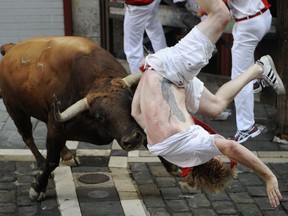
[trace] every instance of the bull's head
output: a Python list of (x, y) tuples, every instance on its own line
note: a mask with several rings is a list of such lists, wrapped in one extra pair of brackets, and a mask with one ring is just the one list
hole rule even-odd
[(60, 114), (59, 103), (54, 95), (54, 116), (57, 121), (64, 122), (69, 120), (81, 113), (89, 109), (91, 115), (95, 118), (95, 119), (106, 131), (101, 133), (106, 133), (105, 136), (110, 136), (117, 140), (118, 142), (124, 150), (132, 150), (141, 146), (146, 138), (143, 131), (136, 122), (131, 115), (131, 106), (133, 94), (130, 88), (138, 83), (141, 77), (141, 73), (130, 75), (122, 79), (113, 79), (109, 85), (103, 85), (104, 87), (89, 92), (86, 97), (76, 102)]

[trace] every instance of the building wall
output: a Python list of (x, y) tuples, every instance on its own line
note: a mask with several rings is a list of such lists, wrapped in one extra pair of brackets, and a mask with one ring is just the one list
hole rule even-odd
[(100, 44), (100, 22), (99, 5), (99, 1), (97, 0), (72, 0), (72, 5), (73, 35), (82, 36), (87, 37)]
[[(61, 36), (65, 35), (64, 24), (64, 19), (63, 0), (0, 0), (0, 46), (6, 43), (15, 43), (36, 36)], [(82, 36), (87, 37), (100, 44), (100, 25), (99, 4), (99, 0), (72, 0), (73, 35)]]
[(64, 35), (64, 24), (63, 1), (61, 0), (0, 0), (0, 45), (7, 43), (13, 42), (15, 43), (20, 41), (34, 36), (53, 35)]

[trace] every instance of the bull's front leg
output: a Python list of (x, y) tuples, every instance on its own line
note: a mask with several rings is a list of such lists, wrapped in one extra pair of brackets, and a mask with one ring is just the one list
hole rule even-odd
[(65, 144), (66, 140), (61, 139), (49, 136), (49, 128), (46, 142), (47, 154), (46, 161), (46, 165), (44, 170), (40, 175), (36, 176), (36, 178), (34, 182), (32, 182), (31, 187), (29, 192), (29, 196), (32, 201), (43, 201), (45, 198), (46, 189), (47, 187), (49, 178), (56, 167), (57, 168), (59, 165), (60, 157), (60, 153), (63, 148)]
[(182, 172), (180, 168), (176, 165), (171, 163), (162, 157), (160, 156), (158, 156), (163, 165), (168, 173), (173, 176), (181, 176), (181, 172)]
[(59, 165), (59, 161), (58, 163), (46, 163), (46, 167), (44, 171), (38, 176), (36, 176), (36, 180), (32, 182), (31, 187), (29, 192), (29, 196), (32, 201), (43, 201), (45, 198), (46, 189), (48, 184), (49, 177), (54, 169)]

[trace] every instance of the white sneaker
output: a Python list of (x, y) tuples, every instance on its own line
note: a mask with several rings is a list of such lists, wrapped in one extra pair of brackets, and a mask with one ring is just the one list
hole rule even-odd
[(285, 89), (282, 81), (279, 75), (278, 74), (273, 61), (272, 58), (268, 55), (261, 57), (259, 61), (258, 59), (256, 62), (257, 63), (263, 67), (263, 72), (262, 79), (268, 84), (275, 89), (276, 93), (280, 95), (281, 94), (285, 94)]
[(252, 127), (247, 130), (242, 131), (238, 130), (235, 135), (232, 139), (241, 144), (242, 143), (246, 141), (250, 138), (253, 138), (259, 135), (261, 132), (255, 124)]

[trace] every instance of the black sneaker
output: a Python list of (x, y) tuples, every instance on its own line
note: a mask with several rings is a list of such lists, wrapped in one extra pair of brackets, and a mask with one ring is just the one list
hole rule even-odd
[(256, 62), (257, 63), (263, 67), (263, 72), (262, 79), (270, 86), (274, 88), (277, 94), (285, 94), (285, 89), (282, 81), (279, 75), (278, 74), (273, 61), (272, 58), (268, 55), (261, 57), (259, 61), (258, 59)]
[(241, 130), (243, 131), (238, 130), (235, 135), (232, 139), (239, 143), (242, 143), (246, 141), (250, 138), (253, 138), (260, 134), (261, 132), (255, 124), (249, 129), (247, 130)]

